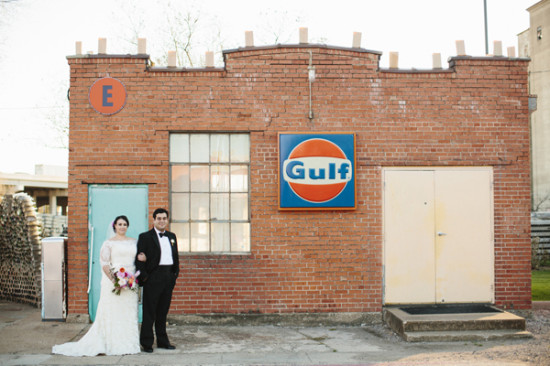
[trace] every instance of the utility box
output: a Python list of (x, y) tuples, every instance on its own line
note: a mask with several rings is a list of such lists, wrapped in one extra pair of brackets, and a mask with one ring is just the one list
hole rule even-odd
[(66, 238), (60, 237), (51, 237), (42, 239), (42, 258), (41, 262), (42, 280), (42, 320), (55, 320), (62, 321), (66, 319), (65, 300), (65, 252)]

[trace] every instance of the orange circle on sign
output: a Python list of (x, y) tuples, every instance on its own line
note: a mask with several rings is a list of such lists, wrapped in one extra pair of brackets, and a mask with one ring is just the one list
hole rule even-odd
[(92, 107), (99, 113), (106, 115), (111, 115), (116, 113), (123, 109), (125, 105), (127, 96), (125, 86), (118, 79), (106, 77), (98, 80), (90, 87), (89, 94), (89, 101)]

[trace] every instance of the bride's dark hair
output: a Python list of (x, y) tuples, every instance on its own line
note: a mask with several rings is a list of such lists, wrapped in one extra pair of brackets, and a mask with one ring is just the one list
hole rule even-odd
[(118, 220), (120, 219), (124, 220), (127, 224), (127, 228), (128, 227), (130, 226), (128, 218), (124, 215), (121, 215), (116, 217), (112, 224), (113, 231), (115, 231), (116, 233), (115, 227)]

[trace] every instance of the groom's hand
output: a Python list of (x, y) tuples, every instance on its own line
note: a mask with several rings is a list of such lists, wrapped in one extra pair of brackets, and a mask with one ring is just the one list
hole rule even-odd
[(144, 272), (146, 271), (141, 271), (140, 274), (137, 279), (138, 280), (138, 284), (139, 286), (143, 286), (147, 281), (148, 277), (147, 273)]

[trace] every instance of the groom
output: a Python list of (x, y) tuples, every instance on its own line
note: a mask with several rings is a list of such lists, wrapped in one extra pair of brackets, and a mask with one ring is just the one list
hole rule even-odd
[(176, 234), (165, 230), (168, 224), (169, 213), (166, 209), (158, 208), (153, 212), (153, 222), (154, 228), (149, 231), (140, 234), (137, 243), (137, 253), (146, 253), (146, 262), (139, 262), (136, 255), (136, 267), (140, 272), (138, 279), (139, 285), (143, 287), (143, 316), (140, 337), (140, 343), (145, 352), (151, 353), (154, 340), (153, 328), (154, 324), (157, 341), (157, 348), (176, 349), (169, 341), (166, 330), (166, 324), (167, 316), (170, 306), (172, 294), (176, 279), (179, 273), (179, 261)]

